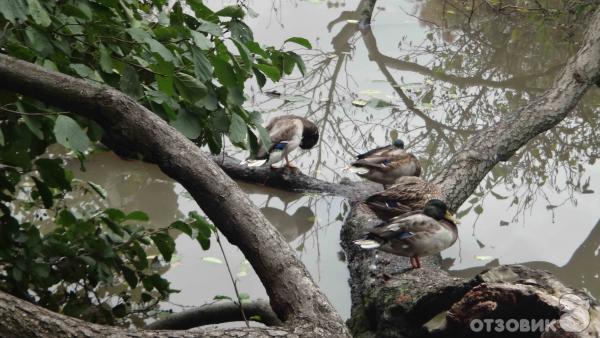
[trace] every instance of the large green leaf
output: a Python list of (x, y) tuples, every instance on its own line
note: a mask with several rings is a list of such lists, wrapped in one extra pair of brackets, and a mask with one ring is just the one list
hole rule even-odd
[(298, 44), (308, 49), (312, 49), (312, 45), (311, 44), (307, 39), (300, 37), (291, 37), (284, 41), (286, 42), (290, 42)]
[(24, 0), (2, 0), (0, 3), (0, 13), (9, 21), (14, 24), (18, 21), (21, 22), (25, 21), (27, 17), (28, 8)]
[(175, 85), (180, 95), (186, 100), (192, 103), (196, 102), (205, 96), (207, 92), (206, 86), (201, 82), (197, 79), (187, 74), (179, 72), (175, 77)]
[(202, 82), (206, 82), (212, 79), (213, 67), (208, 59), (200, 49), (192, 46), (192, 55), (194, 64), (194, 68), (195, 76)]
[(88, 149), (91, 145), (90, 141), (86, 133), (75, 120), (65, 115), (59, 115), (55, 122), (54, 130), (54, 134), (58, 143), (68, 148), (79, 152), (83, 152)]
[(153, 241), (159, 250), (161, 254), (166, 261), (170, 261), (175, 250), (175, 242), (172, 237), (166, 233), (157, 233), (150, 236)]
[(246, 130), (246, 122), (237, 114), (233, 113), (232, 115), (231, 122), (229, 130), (229, 137), (233, 144), (243, 144), (245, 141), (247, 133)]
[(241, 6), (235, 5), (229, 5), (231, 6), (227, 6), (220, 10), (215, 13), (216, 15), (221, 16), (236, 18), (243, 18), (245, 14)]
[(72, 174), (64, 169), (61, 165), (61, 160), (57, 159), (48, 159), (42, 158), (35, 161), (36, 168), (40, 174), (42, 179), (49, 187), (56, 188), (63, 190), (71, 190), (71, 186)]
[(51, 24), (51, 20), (47, 12), (43, 6), (42, 6), (38, 0), (27, 0), (29, 8), (29, 12), (32, 17), (37, 24), (43, 27), (47, 27)]
[(277, 67), (271, 65), (263, 64), (257, 64), (253, 67), (255, 67), (263, 73), (268, 77), (274, 82), (278, 82), (281, 78), (281, 74)]

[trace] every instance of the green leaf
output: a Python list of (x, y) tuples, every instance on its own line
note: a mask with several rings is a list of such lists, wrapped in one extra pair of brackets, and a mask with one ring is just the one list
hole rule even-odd
[(175, 250), (175, 242), (172, 237), (165, 233), (157, 233), (150, 236), (153, 241), (157, 247), (164, 259), (168, 262), (170, 261)]
[(34, 181), (39, 194), (46, 209), (50, 209), (52, 207), (53, 203), (53, 194), (45, 183), (41, 181), (36, 177), (31, 177)]
[(194, 64), (194, 69), (195, 75), (197, 79), (204, 83), (212, 79), (213, 67), (208, 59), (201, 50), (195, 47), (191, 48), (192, 53), (192, 57)]
[(105, 189), (101, 186), (93, 182), (89, 181), (87, 181), (87, 183), (102, 199), (106, 199), (107, 197), (107, 193)]
[(147, 39), (151, 39), (152, 38), (150, 34), (142, 29), (137, 27), (133, 27), (125, 30), (136, 42), (140, 43), (144, 43)]
[(150, 220), (149, 216), (144, 212), (142, 211), (133, 211), (125, 216), (125, 219), (128, 220), (133, 220), (142, 221), (146, 222)]
[(271, 147), (271, 141), (269, 133), (266, 130), (262, 125), (257, 124), (256, 127), (259, 133), (259, 137), (264, 148), (266, 149), (270, 149)]
[(201, 22), (201, 25), (196, 29), (199, 31), (203, 32), (219, 37), (223, 35), (222, 29), (218, 24), (211, 22), (205, 21), (200, 19), (199, 22)]
[(67, 210), (61, 210), (56, 221), (56, 223), (65, 227), (69, 227), (77, 223), (77, 220), (73, 214)]
[(61, 160), (57, 159), (46, 159), (42, 158), (35, 161), (36, 168), (40, 174), (43, 180), (49, 187), (56, 188), (64, 190), (71, 190), (71, 186), (72, 174), (62, 168), (61, 164)]
[(125, 220), (126, 218), (126, 214), (121, 210), (113, 208), (108, 208), (103, 211), (103, 213), (107, 215), (110, 219), (115, 221), (117, 222), (121, 222)]
[(246, 131), (246, 122), (238, 114), (234, 113), (232, 115), (231, 122), (229, 130), (229, 137), (233, 144), (241, 144), (245, 142), (247, 132)]
[(188, 236), (192, 236), (192, 234), (193, 232), (191, 227), (186, 223), (178, 220), (172, 223), (171, 223), (170, 227), (171, 227), (180, 231), (188, 235)]
[(190, 31), (194, 45), (194, 47), (196, 47), (202, 50), (209, 50), (212, 45), (211, 41), (203, 34), (199, 32), (195, 31)]
[(256, 78), (257, 83), (261, 89), (266, 83), (266, 78), (263, 73), (262, 73), (257, 69), (254, 66), (253, 68), (253, 72)]
[(257, 64), (253, 67), (255, 67), (258, 69), (268, 77), (274, 82), (278, 82), (281, 78), (281, 74), (277, 67), (271, 65), (263, 64)]
[(91, 146), (90, 141), (86, 133), (79, 125), (76, 121), (69, 117), (64, 115), (59, 115), (55, 122), (54, 130), (54, 134), (58, 143), (68, 148), (82, 153)]
[(293, 37), (286, 39), (284, 43), (290, 42), (295, 43), (304, 47), (308, 49), (312, 49), (312, 45), (311, 44), (307, 39), (300, 37)]
[(198, 138), (202, 133), (202, 128), (197, 118), (191, 114), (186, 110), (182, 110), (177, 113), (177, 118), (173, 121), (170, 124), (174, 127), (186, 137), (193, 140)]
[(171, 62), (175, 62), (176, 60), (174, 56), (169, 49), (166, 48), (163, 44), (158, 41), (154, 39), (149, 37), (150, 38), (146, 38), (144, 42), (149, 46), (151, 51), (154, 53), (158, 54), (164, 61)]
[(126, 316), (127, 314), (128, 313), (126, 304), (122, 303), (121, 303), (112, 308), (112, 313), (118, 318), (122, 318)]
[(126, 281), (132, 289), (136, 287), (138, 283), (138, 279), (136, 273), (131, 269), (125, 266), (121, 266), (121, 270)]
[(214, 68), (214, 74), (222, 85), (234, 87), (238, 85), (233, 69), (231, 65), (225, 61), (217, 57), (215, 57), (212, 61)]
[(106, 217), (101, 217), (102, 221), (107, 225), (109, 229), (117, 235), (120, 236), (124, 236), (125, 232), (123, 230), (121, 226), (111, 219)]
[(241, 6), (235, 5), (229, 5), (231, 6), (227, 6), (220, 10), (215, 13), (216, 15), (221, 16), (236, 18), (243, 18), (245, 14)]
[(139, 76), (133, 67), (129, 65), (126, 65), (123, 70), (120, 80), (119, 86), (121, 91), (135, 99), (140, 98), (143, 94), (142, 88), (140, 84)]
[[(23, 120), (27, 126), (31, 131), (38, 139), (43, 140), (44, 138), (44, 134), (42, 130), (41, 131), (42, 125), (39, 120), (35, 117), (24, 115)], [(21, 102), (17, 102), (17, 106), (19, 111), (21, 112), (25, 112), (21, 104)]]
[(4, 134), (0, 128), (0, 146), (4, 146), (5, 145), (5, 141)]
[(232, 39), (240, 54), (240, 57), (242, 60), (244, 68), (246, 71), (250, 71), (253, 62), (252, 61), (251, 53), (245, 45), (239, 41), (235, 39)]
[(293, 52), (288, 52), (287, 54), (291, 56), (295, 61), (297, 65), (299, 70), (303, 76), (305, 75), (306, 71), (306, 67), (304, 62), (301, 56)]
[(112, 53), (102, 44), (99, 45), (100, 57), (99, 61), (102, 71), (109, 74), (113, 72), (113, 65), (112, 60), (110, 54)]
[[(32, 17), (37, 24), (43, 27), (47, 27), (51, 24), (51, 20), (47, 12), (41, 4), (36, 0), (27, 0), (29, 7), (29, 12)], [(11, 1), (13, 0), (8, 0)]]
[(187, 74), (180, 72), (175, 74), (175, 79), (174, 83), (177, 89), (179, 94), (186, 100), (192, 103), (196, 102), (205, 96), (207, 92), (206, 86), (201, 82), (197, 79)]
[(18, 21), (22, 22), (26, 21), (27, 17), (27, 6), (23, 0), (2, 0), (0, 3), (0, 13), (9, 21), (14, 24)]
[(48, 38), (43, 34), (33, 27), (31, 26), (26, 28), (25, 33), (30, 43), (30, 47), (34, 50), (41, 55), (45, 57), (51, 57), (54, 52), (54, 48), (52, 44)]
[(218, 300), (216, 301), (223, 300), (232, 300), (232, 298), (228, 296), (222, 295), (217, 295), (213, 297), (213, 300)]

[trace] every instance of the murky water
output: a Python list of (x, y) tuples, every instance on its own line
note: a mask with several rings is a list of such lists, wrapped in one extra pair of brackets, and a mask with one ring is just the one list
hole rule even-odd
[[(269, 96), (252, 86), (248, 108), (265, 111), (265, 120), (278, 114), (291, 113), (308, 117), (318, 124), (323, 139), (312, 151), (296, 154), (294, 161), (305, 173), (327, 180), (359, 179), (340, 171), (356, 152), (389, 142), (396, 132), (423, 164), (426, 178), (432, 178), (446, 163), (451, 153), (460, 147), (473, 131), (490, 125), (548, 87), (561, 64), (576, 50), (581, 30), (542, 25), (534, 18), (527, 20), (510, 15), (472, 14), (470, 30), (463, 29), (468, 14), (442, 1), (378, 1), (371, 33), (359, 33), (356, 21), (360, 13), (358, 1), (290, 1), (254, 1), (249, 4), (259, 16), (247, 20), (260, 43), (279, 46), (290, 36), (302, 36), (313, 42), (314, 50), (297, 50), (306, 58), (309, 72), (304, 79), (296, 75), (277, 85), (267, 84), (265, 91), (277, 91), (281, 96)], [(598, 121), (598, 89), (593, 89), (571, 115), (556, 128), (538, 137), (509, 161), (498, 166), (488, 175), (474, 195), (460, 209), (459, 241), (443, 253), (446, 268), (456, 275), (471, 276), (488, 265), (520, 263), (552, 271), (569, 284), (589, 291), (600, 298), (600, 225), (598, 212), (600, 184)], [(348, 205), (338, 197), (295, 194), (244, 184), (240, 184), (266, 216), (282, 233), (309, 269), (312, 275), (344, 317), (350, 314), (349, 277), (339, 243), (339, 230)], [(123, 161), (108, 152), (93, 157), (87, 171), (76, 175), (105, 186), (109, 193), (111, 206), (148, 211), (154, 226), (162, 226), (198, 208), (182, 188), (165, 177), (153, 166), (131, 161)], [(225, 266), (205, 257), (223, 259), (215, 242), (207, 252), (183, 236), (177, 239), (177, 256), (166, 276), (179, 291), (163, 307), (179, 310), (179, 306), (194, 306), (210, 302), (215, 295), (234, 295)], [(239, 281), (241, 290), (254, 298), (266, 298), (266, 292), (237, 248), (227, 244), (225, 251)], [(244, 159), (244, 153), (230, 148), (229, 154)], [(225, 2), (209, 0), (209, 5), (215, 8)]]

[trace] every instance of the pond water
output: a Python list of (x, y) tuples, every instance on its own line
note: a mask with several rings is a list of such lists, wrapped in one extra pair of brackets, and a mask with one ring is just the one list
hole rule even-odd
[[(582, 30), (573, 22), (547, 22), (543, 26), (534, 15), (493, 14), (481, 9), (472, 14), (443, 1), (378, 1), (370, 32), (361, 33), (356, 21), (361, 13), (360, 1), (249, 1), (250, 6), (258, 15), (247, 20), (259, 42), (280, 47), (289, 36), (305, 36), (313, 45), (313, 50), (297, 49), (306, 59), (308, 74), (303, 78), (295, 74), (276, 86), (269, 82), (262, 93), (252, 82), (247, 108), (264, 112), (264, 118), (290, 113), (308, 117), (318, 124), (322, 139), (313, 150), (295, 154), (293, 160), (305, 174), (332, 181), (359, 179), (340, 170), (359, 152), (391, 141), (397, 134), (422, 162), (426, 179), (434, 177), (474, 131), (490, 125), (547, 88), (567, 57), (577, 50)], [(519, 263), (549, 270), (574, 287), (583, 288), (600, 298), (600, 239), (599, 204), (600, 178), (598, 123), (598, 89), (591, 90), (571, 115), (556, 128), (538, 137), (512, 158), (494, 169), (460, 210), (459, 241), (443, 253), (445, 268), (455, 275), (470, 277), (488, 266)], [(239, 183), (255, 203), (288, 240), (319, 285), (346, 319), (350, 314), (349, 276), (339, 242), (339, 231), (349, 205), (340, 197), (292, 193)], [(85, 173), (72, 166), (77, 176), (105, 186), (111, 206), (148, 212), (155, 227), (163, 226), (199, 208), (184, 190), (151, 165), (119, 159), (109, 152), (93, 155)], [(224, 264), (215, 263), (224, 260), (214, 240), (209, 251), (202, 251), (197, 243), (181, 236), (177, 240), (177, 256), (164, 276), (180, 291), (161, 307), (176, 310), (211, 302), (215, 295), (235, 295)], [(227, 244), (224, 249), (242, 291), (254, 298), (266, 298), (265, 290), (237, 248)], [(230, 147), (227, 153), (242, 159), (246, 154)], [(209, 7), (216, 8), (228, 2), (208, 1)], [(471, 29), (465, 29), (465, 21), (471, 16)]]

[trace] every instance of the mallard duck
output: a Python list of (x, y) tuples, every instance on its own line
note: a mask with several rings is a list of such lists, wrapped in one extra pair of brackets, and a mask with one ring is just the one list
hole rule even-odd
[(428, 182), (419, 177), (409, 176), (404, 176), (397, 179), (396, 184), (383, 191), (378, 192), (369, 196), (365, 201), (368, 207), (376, 213), (378, 217), (384, 220), (396, 216), (415, 210), (423, 209), (428, 201), (432, 199), (439, 199), (443, 196), (439, 186)]
[(383, 184), (385, 187), (395, 183), (398, 178), (404, 176), (420, 176), (421, 172), (421, 167), (419, 162), (414, 155), (404, 150), (404, 144), (402, 140), (395, 140), (392, 145), (377, 148), (356, 156), (357, 160), (348, 167), (349, 171), (353, 172), (362, 177), (375, 182)]
[(419, 257), (436, 254), (454, 244), (458, 237), (457, 222), (443, 201), (436, 199), (432, 199), (427, 202), (424, 209), (407, 213), (393, 218), (373, 228), (367, 230), (365, 238), (353, 242), (364, 249), (376, 249), (397, 255), (409, 257), (412, 268), (421, 268)]
[(264, 148), (259, 140), (259, 150), (254, 159), (248, 159), (242, 163), (247, 163), (249, 167), (261, 166), (267, 164), (272, 165), (285, 159), (286, 163), (285, 167), (296, 167), (290, 163), (288, 156), (292, 151), (299, 147), (302, 149), (311, 149), (317, 142), (319, 138), (319, 134), (317, 126), (306, 118), (293, 115), (284, 115), (272, 119), (265, 127), (270, 136), (271, 146), (268, 150)]

